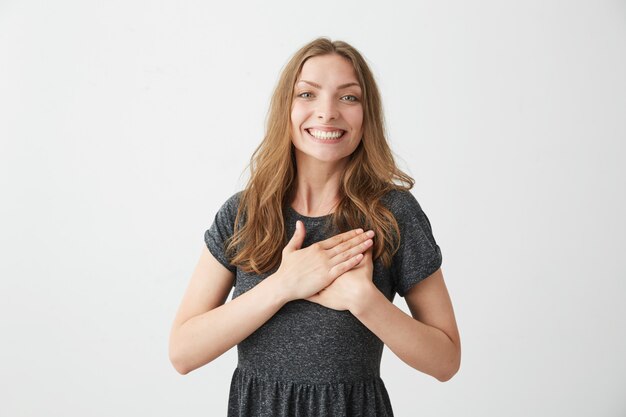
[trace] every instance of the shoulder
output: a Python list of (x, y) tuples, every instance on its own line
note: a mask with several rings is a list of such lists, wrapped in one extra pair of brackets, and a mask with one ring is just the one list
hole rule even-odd
[(413, 216), (417, 213), (422, 212), (421, 207), (416, 198), (409, 190), (397, 189), (392, 189), (385, 194), (381, 199), (381, 201), (392, 213), (397, 220), (403, 219), (409, 216)]
[(384, 197), (386, 206), (389, 209), (396, 220), (401, 231), (411, 230), (414, 234), (418, 231), (428, 234), (432, 234), (432, 229), (430, 221), (414, 194), (408, 190), (398, 189), (390, 190)]
[(219, 211), (227, 213), (231, 215), (236, 214), (242, 194), (243, 194), (243, 190), (236, 192), (226, 199), (226, 200), (222, 205)]
[(225, 204), (237, 207), (243, 193), (243, 190), (240, 190), (231, 195), (226, 201)]
[(215, 220), (219, 225), (232, 227), (235, 221), (238, 210), (239, 205), (243, 191), (238, 191), (228, 197), (222, 204), (217, 211), (215, 215)]

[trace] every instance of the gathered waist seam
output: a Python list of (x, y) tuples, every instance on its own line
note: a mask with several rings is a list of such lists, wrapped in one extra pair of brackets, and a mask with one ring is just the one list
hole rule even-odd
[(244, 367), (240, 365), (238, 365), (234, 372), (240, 371), (239, 372), (267, 382), (276, 382), (286, 384), (308, 385), (325, 386), (362, 384), (371, 382), (382, 383), (382, 380), (379, 375), (370, 375), (360, 379), (350, 380), (334, 380), (322, 382), (322, 381), (301, 380), (295, 379), (286, 379), (266, 373), (266, 372)]

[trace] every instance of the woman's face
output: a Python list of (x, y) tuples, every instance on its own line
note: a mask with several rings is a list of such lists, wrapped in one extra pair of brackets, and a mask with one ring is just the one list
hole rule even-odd
[(291, 138), (297, 152), (324, 162), (338, 161), (350, 155), (358, 146), (362, 137), (362, 123), (363, 119), (362, 94), (352, 65), (347, 59), (335, 54), (309, 58), (304, 64), (294, 87), (294, 97), (291, 109)]

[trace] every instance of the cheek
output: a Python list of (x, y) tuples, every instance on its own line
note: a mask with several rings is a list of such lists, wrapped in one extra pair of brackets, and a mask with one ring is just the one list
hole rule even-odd
[(296, 102), (292, 105), (291, 112), (291, 117), (292, 123), (298, 125), (303, 122), (305, 118), (306, 110), (302, 105)]
[(353, 109), (347, 116), (350, 118), (350, 123), (355, 129), (359, 130), (362, 128), (363, 116), (363, 112), (361, 107)]
[(297, 111), (296, 111), (295, 107), (292, 107), (290, 114), (290, 125), (289, 127), (292, 134), (295, 132), (293, 131), (298, 129), (299, 119)]

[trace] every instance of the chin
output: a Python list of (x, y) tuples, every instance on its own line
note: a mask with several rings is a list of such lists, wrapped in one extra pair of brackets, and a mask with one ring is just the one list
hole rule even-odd
[(338, 162), (349, 157), (351, 153), (340, 153), (318, 152), (301, 152), (308, 157), (313, 158), (321, 162), (327, 163)]
[(346, 156), (311, 156), (314, 158), (322, 162), (327, 163), (338, 162), (350, 156), (348, 155), (344, 155)]
[(329, 147), (333, 145), (310, 146), (310, 144), (304, 144), (300, 143), (294, 143), (295, 150), (302, 155), (306, 155), (308, 157), (313, 158), (321, 162), (329, 163), (330, 162), (338, 162), (350, 156), (357, 149), (336, 149), (322, 149), (325, 147)]

